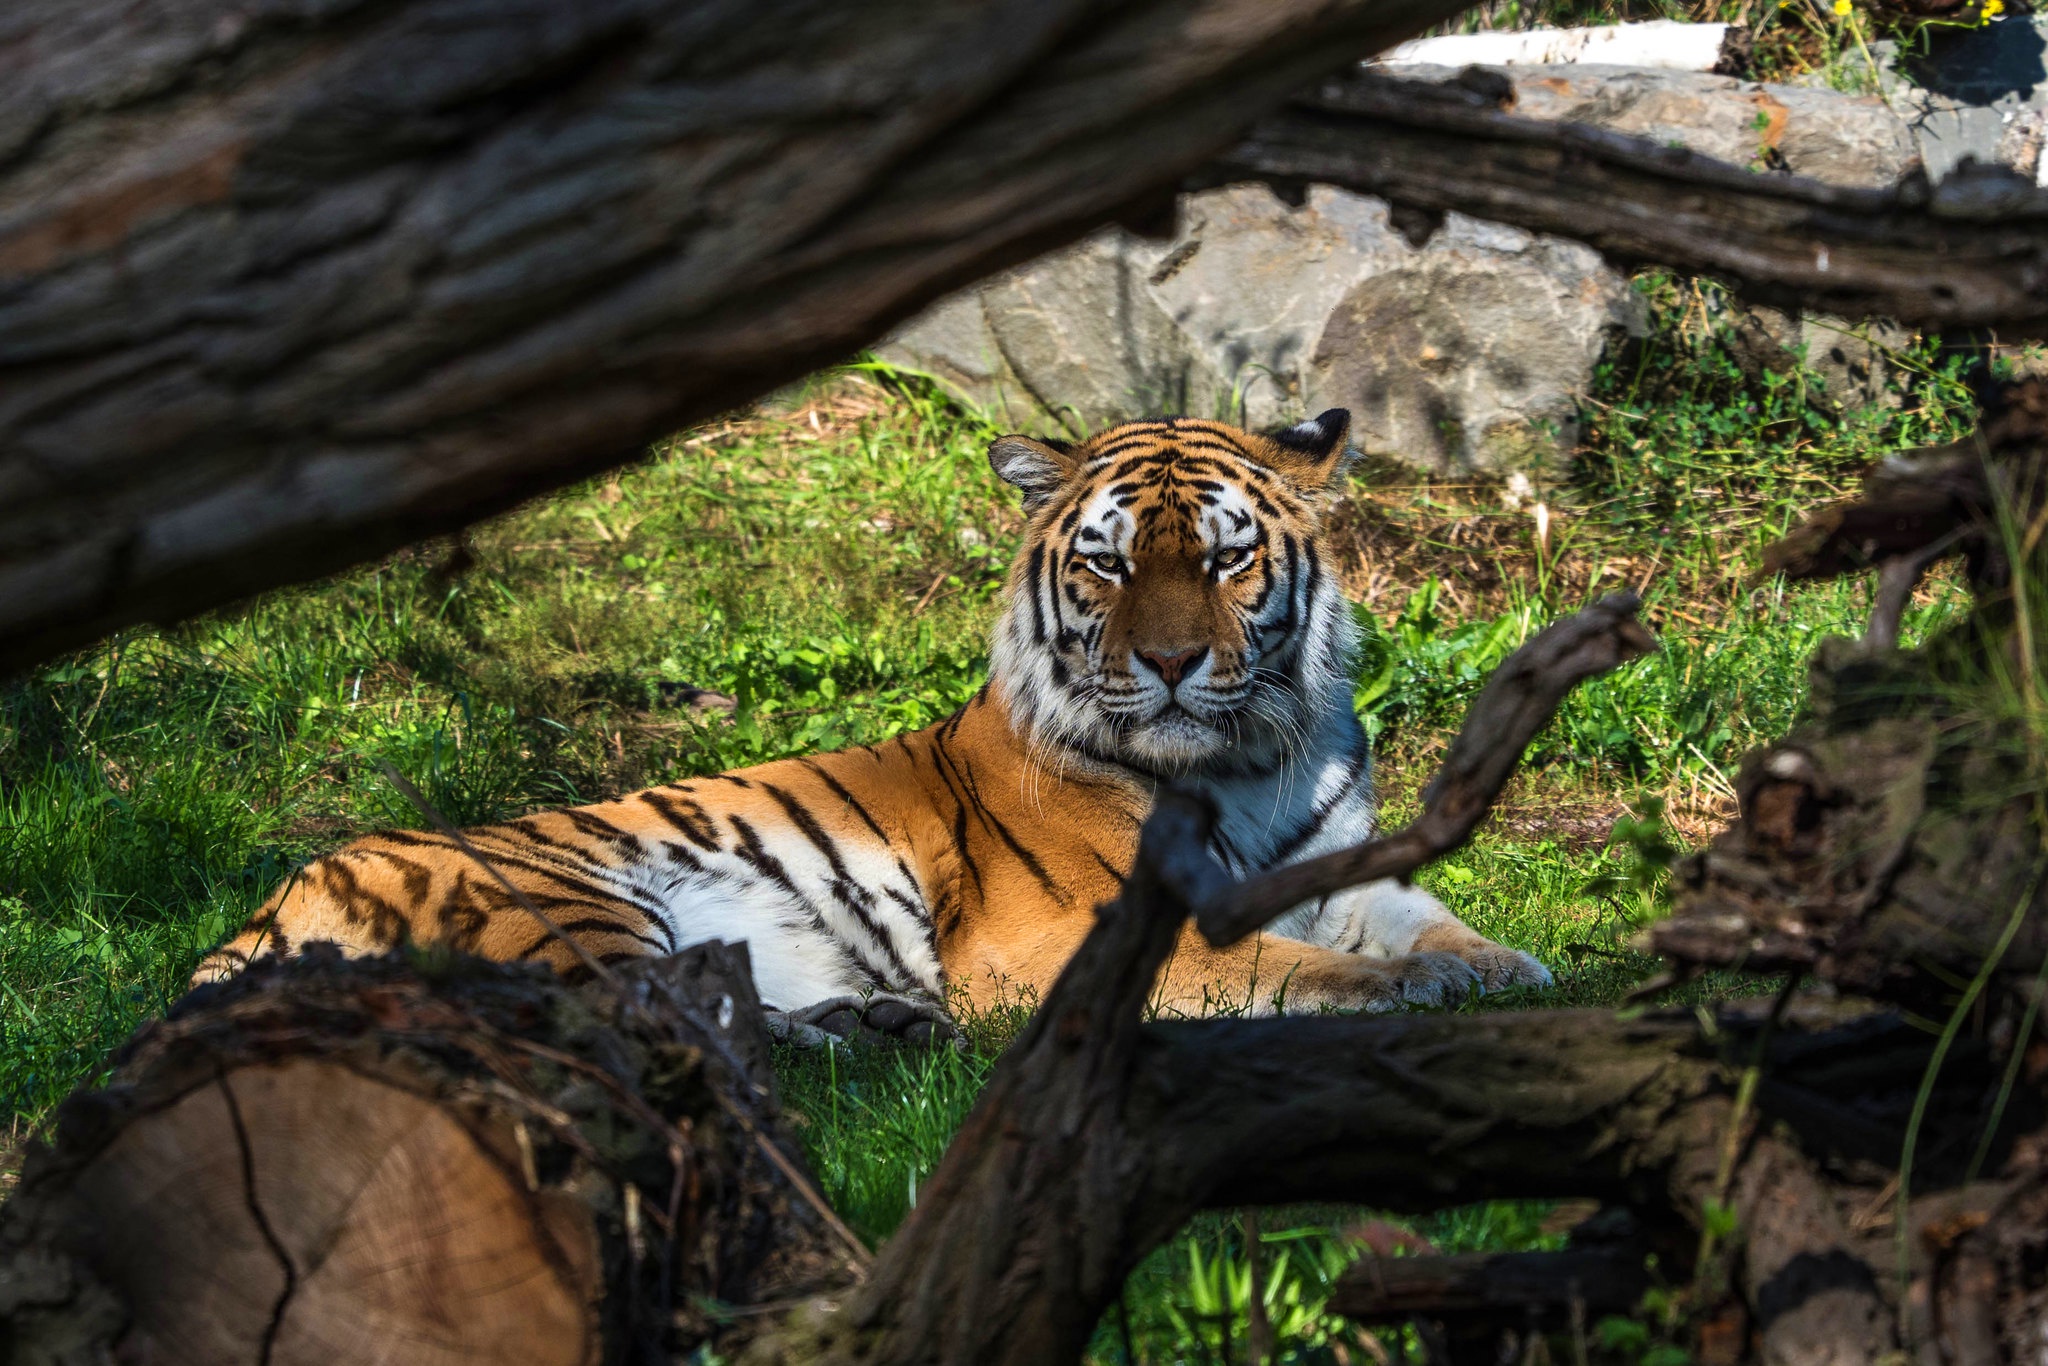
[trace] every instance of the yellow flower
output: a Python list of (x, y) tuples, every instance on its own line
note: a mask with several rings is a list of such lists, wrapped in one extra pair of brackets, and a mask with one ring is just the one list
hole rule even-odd
[(1846, 17), (1851, 13), (1853, 8), (1851, 0), (1834, 0), (1833, 11), (1836, 15)]
[(1986, 21), (1997, 17), (2004, 12), (2005, 6), (2004, 0), (1983, 0), (1981, 11), (1982, 16)]

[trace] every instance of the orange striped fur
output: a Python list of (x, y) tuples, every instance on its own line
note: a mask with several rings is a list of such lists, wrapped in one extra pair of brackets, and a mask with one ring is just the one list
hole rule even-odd
[[(1351, 710), (1352, 617), (1318, 546), (1320, 519), (1344, 457), (1348, 415), (1337, 410), (1272, 437), (1190, 419), (1125, 424), (1078, 445), (1005, 436), (990, 449), (995, 471), (1022, 491), (1031, 520), (993, 646), (991, 682), (948, 721), (887, 742), (648, 789), (596, 805), (545, 812), (466, 832), (473, 848), (600, 961), (667, 952), (710, 938), (747, 940), (763, 1000), (782, 1009), (867, 990), (979, 1000), (1048, 988), (1129, 866), (1156, 787), (1168, 779), (1202, 785), (1220, 809), (1214, 852), (1239, 874), (1355, 842), (1371, 832), (1372, 806), (1366, 741)], [(1468, 987), (1550, 980), (1534, 958), (1483, 940), (1421, 890), (1378, 883), (1295, 909), (1257, 938), (1217, 950), (1189, 931), (1159, 980), (1159, 1003), (1172, 1010), (1372, 1007), (1461, 996)], [(326, 939), (363, 953), (411, 940), (574, 969), (574, 959), (471, 857), (438, 833), (394, 832), (364, 837), (295, 874), (197, 974), (198, 981), (231, 974), (252, 957)]]

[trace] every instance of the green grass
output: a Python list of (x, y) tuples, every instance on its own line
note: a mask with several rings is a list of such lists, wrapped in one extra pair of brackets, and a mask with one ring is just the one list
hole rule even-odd
[[(197, 958), (293, 867), (366, 829), (419, 823), (375, 766), (389, 759), (455, 820), (479, 821), (780, 756), (885, 737), (942, 717), (979, 686), (999, 586), (1021, 519), (983, 461), (990, 431), (916, 385), (870, 368), (828, 377), (765, 412), (682, 435), (637, 464), (441, 544), (171, 630), (130, 632), (0, 687), (0, 1105), (16, 1127), (37, 1125), (67, 1091), (100, 1075), (111, 1048), (176, 995)], [(1358, 704), (1379, 744), (1389, 819), (1400, 819), (1485, 673), (1542, 622), (1604, 589), (1642, 583), (1665, 651), (1581, 689), (1541, 739), (1496, 824), (1422, 879), (1480, 930), (1550, 962), (1559, 988), (1470, 1006), (1612, 1003), (1651, 970), (1628, 939), (1661, 906), (1661, 810), (1686, 841), (1727, 813), (1727, 781), (1744, 749), (1785, 728), (1800, 705), (1806, 655), (1820, 634), (1860, 630), (1862, 587), (1751, 585), (1757, 547), (1880, 451), (1953, 433), (1969, 416), (1953, 379), (1924, 361), (1892, 411), (1834, 414), (1797, 377), (1745, 377), (1687, 288), (1646, 280), (1660, 326), (1643, 349), (1610, 364), (1588, 406), (1585, 448), (1569, 468), (1538, 474), (1544, 535), (1528, 507), (1504, 512), (1496, 489), (1362, 477), (1355, 491), (1391, 576), (1370, 609)], [(789, 1107), (831, 1199), (863, 1237), (880, 1241), (902, 1219), (1015, 1025), (1016, 1015), (976, 1023), (970, 1053), (788, 1055), (779, 1065)], [(1164, 1361), (1223, 1360), (1223, 1335), (1242, 1345), (1245, 1269), (1242, 1220), (1216, 1213), (1146, 1261), (1096, 1343), (1097, 1359)], [(1341, 1360), (1349, 1330), (1320, 1312), (1322, 1287), (1351, 1256), (1359, 1211), (1269, 1212), (1262, 1240), (1274, 1320), (1288, 1325), (1288, 1360)], [(1489, 1205), (1414, 1225), (1439, 1247), (1529, 1246), (1549, 1237), (1543, 1208)], [(1453, 562), (1476, 535), (1502, 576), (1481, 590)], [(1912, 631), (1942, 620), (1954, 603), (1938, 590), (1914, 608)], [(692, 711), (693, 688), (737, 698), (733, 715)], [(1608, 845), (1608, 826), (1633, 811), (1633, 838)], [(1723, 978), (1695, 991), (1729, 993), (1765, 985)]]

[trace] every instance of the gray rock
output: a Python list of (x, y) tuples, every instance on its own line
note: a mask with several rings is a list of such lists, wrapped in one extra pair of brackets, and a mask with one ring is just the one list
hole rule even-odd
[[(879, 347), (886, 360), (925, 372), (1008, 428), (1083, 433), (1135, 416), (1177, 412), (1272, 427), (1336, 405), (1351, 409), (1360, 447), (1437, 471), (1509, 470), (1552, 460), (1574, 440), (1573, 416), (1605, 345), (1645, 323), (1641, 299), (1587, 247), (1454, 216), (1419, 249), (1394, 230), (1380, 201), (1320, 186), (1293, 209), (1262, 188), (1241, 185), (1184, 197), (1178, 237), (1161, 245), (1112, 229), (939, 303)], [(1517, 111), (1678, 143), (1719, 158), (1852, 184), (1889, 184), (1919, 156), (1912, 131), (1886, 98), (1671, 70), (1635, 70), (1576, 65), (1500, 67), (1515, 85)], [(1847, 336), (1837, 323), (1760, 315), (1751, 329), (1762, 361), (1780, 367), (1802, 346), (1845, 401), (1859, 402), (1881, 390), (1883, 348)]]
[(1737, 359), (1748, 369), (1785, 373), (1802, 362), (1817, 377), (1826, 398), (1845, 407), (1896, 407), (1901, 399), (1897, 389), (1891, 382), (1896, 366), (1894, 356), (1914, 341), (1911, 330), (1885, 322), (1854, 323), (1819, 315), (1799, 315), (1765, 307), (1732, 305), (1727, 319)]
[(1870, 44), (1874, 71), (1855, 54), (1844, 58), (1844, 77), (1877, 86), (1908, 128), (1926, 174), (1938, 181), (1966, 158), (2009, 165), (2048, 186), (2048, 169), (2040, 156), (2048, 112), (2048, 18), (2012, 16), (1972, 30), (1928, 28), (1925, 52), (1901, 53), (1895, 41)]
[(1085, 433), (1133, 416), (1165, 412), (1220, 417), (1258, 428), (1279, 425), (1334, 405), (1351, 408), (1359, 446), (1437, 469), (1515, 467), (1570, 441), (1574, 399), (1611, 332), (1641, 325), (1641, 305), (1591, 249), (1455, 216), (1420, 250), (1393, 230), (1379, 201), (1319, 186), (1300, 209), (1285, 205), (1262, 187), (1239, 185), (1186, 198), (1178, 239), (1162, 246), (1113, 228), (943, 302), (880, 347), (885, 359), (925, 371), (1006, 426)]

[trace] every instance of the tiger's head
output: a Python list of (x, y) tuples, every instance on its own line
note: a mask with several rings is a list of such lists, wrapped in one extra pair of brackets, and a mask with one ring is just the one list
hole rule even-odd
[(1349, 414), (1340, 408), (1273, 435), (1257, 435), (1220, 423), (1188, 419), (1132, 422), (1077, 443), (1005, 435), (992, 444), (989, 457), (996, 474), (1022, 491), (1029, 523), (1025, 546), (1012, 570), (993, 649), (993, 673), (1017, 727), (1035, 746), (1063, 746), (1163, 777), (1267, 770), (1312, 738), (1334, 702), (1348, 715), (1354, 620), (1321, 548), (1321, 520), (1346, 459)]

